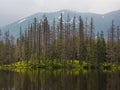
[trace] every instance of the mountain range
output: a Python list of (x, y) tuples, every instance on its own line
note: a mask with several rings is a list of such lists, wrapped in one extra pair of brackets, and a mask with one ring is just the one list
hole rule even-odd
[[(112, 20), (114, 20), (114, 24), (117, 26), (120, 26), (120, 10), (111, 12), (104, 14), (87, 13), (83, 13), (75, 11), (67, 10), (59, 10), (61, 11), (51, 12), (44, 13), (42, 12), (43, 13), (40, 12), (35, 14), (21, 19), (8, 25), (6, 25), (2, 27), (0, 27), (1, 31), (2, 29), (2, 33), (3, 33), (9, 30), (10, 34), (14, 36), (14, 37), (18, 37), (19, 35), (19, 31), (21, 26), (23, 31), (26, 29), (24, 28), (27, 28), (29, 24), (33, 23), (35, 17), (39, 20), (44, 16), (42, 15), (46, 15), (50, 24), (52, 24), (54, 17), (58, 23), (60, 16), (61, 12), (63, 15), (63, 20), (65, 21), (67, 18), (68, 13), (71, 20), (72, 22), (72, 20), (75, 15), (76, 19), (78, 19), (78, 18), (80, 15), (85, 22), (86, 18), (88, 19), (88, 24), (90, 21), (91, 17), (93, 18), (94, 22), (95, 33), (96, 32), (98, 32), (102, 30), (102, 31), (106, 33), (109, 28), (110, 28)], [(77, 20), (75, 20), (77, 21), (79, 20)]]

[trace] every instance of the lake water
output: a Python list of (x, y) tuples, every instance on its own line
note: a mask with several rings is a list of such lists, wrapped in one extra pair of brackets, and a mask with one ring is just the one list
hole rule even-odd
[(89, 71), (70, 70), (28, 70), (20, 71), (20, 70), (16, 72), (8, 71), (0, 71), (0, 90), (120, 90), (120, 73), (118, 72), (109, 72), (93, 71), (87, 72)]

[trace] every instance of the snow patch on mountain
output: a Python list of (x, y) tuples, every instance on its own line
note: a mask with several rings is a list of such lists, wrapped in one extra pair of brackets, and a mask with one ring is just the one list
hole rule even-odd
[(103, 19), (106, 17), (102, 16)]
[(62, 15), (63, 14), (66, 12), (62, 11)]
[(25, 18), (20, 20), (19, 19), (18, 24), (19, 24), (25, 21), (26, 19)]

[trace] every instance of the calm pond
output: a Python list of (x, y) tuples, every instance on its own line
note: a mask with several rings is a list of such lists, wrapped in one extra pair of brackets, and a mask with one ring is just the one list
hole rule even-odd
[(9, 71), (0, 71), (0, 90), (120, 90), (120, 72), (109, 72), (93, 71), (87, 72), (89, 71), (85, 71), (67, 70), (28, 70), (24, 71), (19, 71), (15, 72)]

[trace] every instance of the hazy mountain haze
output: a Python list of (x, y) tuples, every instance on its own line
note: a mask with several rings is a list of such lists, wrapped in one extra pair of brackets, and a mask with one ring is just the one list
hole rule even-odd
[[(120, 15), (120, 10), (111, 12), (110, 13), (102, 14), (89, 13), (85, 13), (74, 11), (63, 9), (65, 10), (62, 10), (54, 12), (46, 12), (48, 13), (41, 12), (31, 15), (27, 17), (22, 18), (18, 20), (17, 21), (7, 25), (3, 27), (1, 27), (3, 33), (4, 32), (9, 30), (11, 32), (9, 33), (16, 37), (20, 36), (19, 35), (19, 31), (21, 26), (24, 33), (25, 29), (26, 27), (27, 29), (28, 25), (31, 25), (29, 24), (33, 23), (35, 16), (39, 22), (42, 17), (43, 17), (44, 13), (47, 17), (50, 25), (54, 24), (53, 23), (53, 19), (55, 18), (57, 23), (59, 20), (60, 15), (62, 12), (64, 21), (65, 22), (67, 18), (68, 13), (69, 14), (71, 23), (72, 23), (72, 20), (74, 16), (76, 16), (76, 20), (79, 21), (77, 20), (80, 15), (85, 22), (87, 16), (88, 21), (88, 25), (92, 16), (93, 17), (94, 23), (95, 32), (100, 32), (102, 30), (106, 33), (109, 28), (110, 28), (112, 20), (116, 21), (115, 22), (115, 25), (118, 26), (120, 25), (120, 17), (119, 19)], [(76, 22), (76, 25), (77, 27), (79, 22)]]
[(107, 13), (112, 11), (119, 10), (120, 8), (120, 0), (0, 0), (0, 26), (3, 26), (11, 23), (20, 19), (28, 16), (38, 12), (50, 12), (57, 11), (63, 9), (67, 9), (76, 11), (81, 12), (89, 12), (101, 14)]

